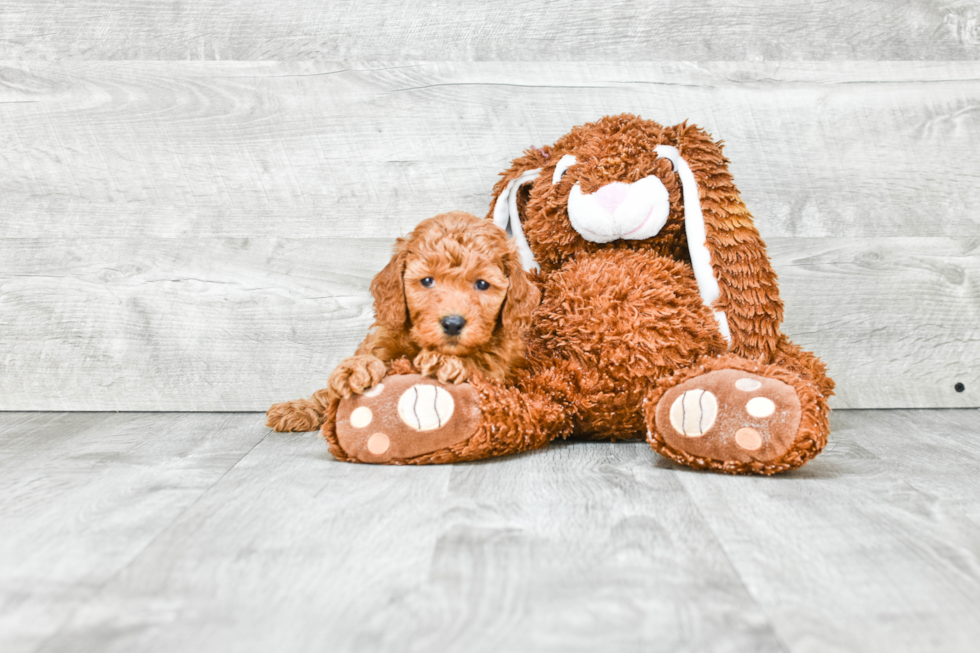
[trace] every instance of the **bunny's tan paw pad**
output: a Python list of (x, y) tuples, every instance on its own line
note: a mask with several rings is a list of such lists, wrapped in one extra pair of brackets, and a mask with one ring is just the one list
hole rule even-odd
[(347, 455), (359, 461), (369, 463), (396, 463), (440, 450), (467, 441), (476, 431), (480, 421), (479, 396), (477, 390), (468, 384), (446, 385), (434, 379), (415, 374), (388, 376), (378, 385), (362, 394), (356, 394), (341, 401), (338, 408), (336, 422), (336, 436), (341, 447)]
[(667, 391), (657, 404), (655, 422), (657, 438), (651, 431), (652, 444), (701, 459), (732, 464), (768, 464), (777, 462), (794, 447), (800, 427), (801, 403), (794, 388), (781, 381), (734, 369), (723, 369), (697, 376)]

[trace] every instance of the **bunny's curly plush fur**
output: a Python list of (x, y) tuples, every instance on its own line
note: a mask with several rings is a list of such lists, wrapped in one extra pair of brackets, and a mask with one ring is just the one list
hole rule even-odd
[(764, 243), (734, 183), (720, 142), (688, 123), (666, 126), (626, 113), (576, 127), (550, 145), (530, 149), (513, 161), (495, 186), (488, 221), (512, 231), (524, 268), (535, 268), (535, 282), (543, 293), (527, 332), (527, 363), (508, 384), (476, 379), (465, 385), (395, 382), (376, 397), (341, 400), (335, 421), (322, 426), (332, 452), (339, 460), (391, 464), (428, 464), (480, 459), (539, 448), (559, 438), (604, 439), (646, 438), (654, 450), (680, 464), (730, 473), (775, 474), (801, 466), (822, 450), (829, 435), (828, 398), (835, 388), (821, 360), (794, 344), (780, 330), (784, 307)]

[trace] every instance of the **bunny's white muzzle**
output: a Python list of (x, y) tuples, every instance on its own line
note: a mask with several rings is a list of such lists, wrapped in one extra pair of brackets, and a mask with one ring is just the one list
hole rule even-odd
[(657, 235), (665, 224), (670, 213), (669, 192), (657, 176), (649, 176), (633, 183), (614, 182), (604, 186), (591, 194), (584, 194), (577, 181), (571, 190), (567, 206), (569, 219), (574, 229), (589, 241), (603, 244), (617, 239), (632, 240), (643, 240)]

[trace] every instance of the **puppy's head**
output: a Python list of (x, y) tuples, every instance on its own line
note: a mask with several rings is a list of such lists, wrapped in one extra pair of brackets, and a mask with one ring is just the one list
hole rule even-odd
[(495, 337), (519, 337), (540, 299), (539, 293), (521, 266), (516, 247), (503, 230), (489, 222), (463, 212), (452, 212), (423, 220), (408, 237), (398, 239), (392, 260), (372, 283), (377, 322), (391, 331), (408, 330), (413, 341), (421, 348), (458, 356), (465, 356), (490, 347)]

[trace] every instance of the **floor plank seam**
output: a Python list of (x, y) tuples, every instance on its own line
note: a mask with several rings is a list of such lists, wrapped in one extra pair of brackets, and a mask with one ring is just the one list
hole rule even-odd
[(711, 534), (713, 539), (741, 585), (754, 604), (765, 617), (767, 622), (768, 628), (774, 639), (785, 653), (792, 653), (792, 648), (785, 642), (776, 629), (774, 621), (770, 613), (751, 590), (738, 568), (734, 563), (728, 551), (723, 544), (717, 533), (705, 516), (695, 497), (689, 492), (687, 486), (682, 482), (678, 482), (681, 486), (705, 527)]
[(31, 653), (39, 653), (52, 641), (62, 635), (73, 621), (80, 611), (84, 609), (121, 575), (130, 567), (167, 532), (176, 524), (250, 454), (257, 447), (266, 440), (272, 431), (268, 430), (266, 434), (261, 438), (212, 483), (207, 488), (203, 489), (197, 498), (182, 509), (167, 525), (162, 528), (121, 567), (99, 584), (98, 588), (92, 591), (88, 598), (77, 605), (52, 634), (45, 638), (33, 649)]

